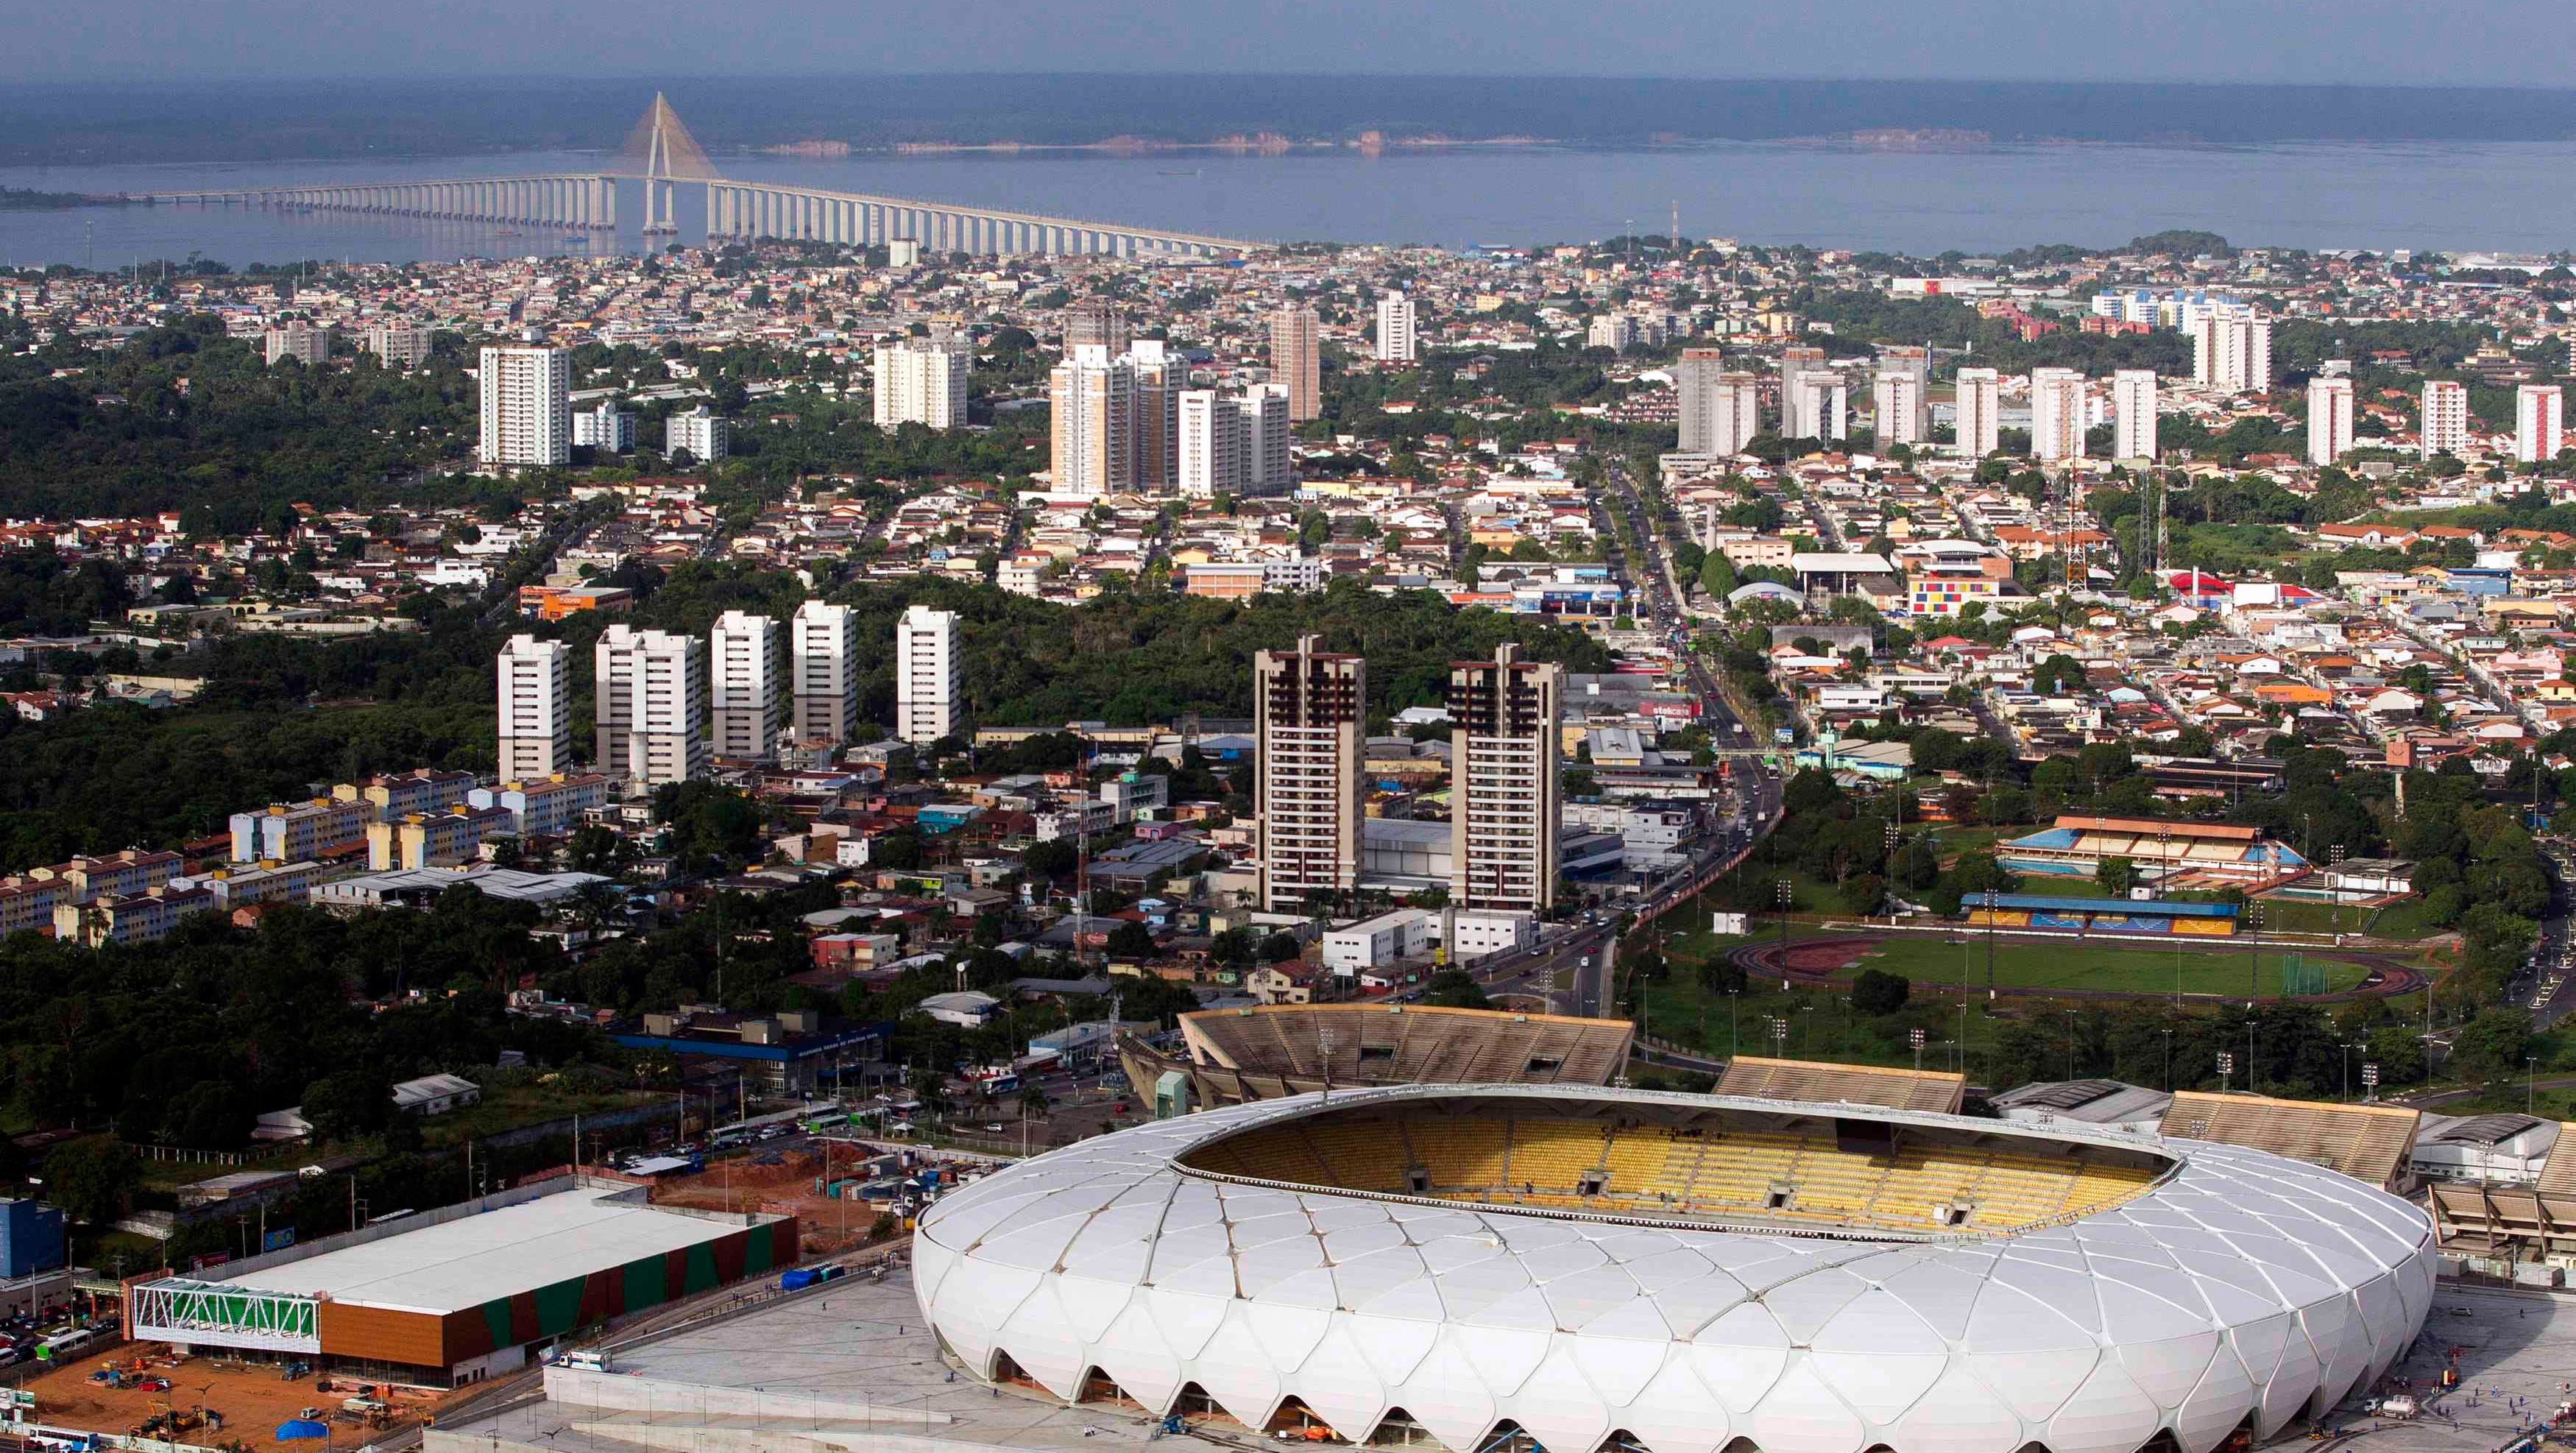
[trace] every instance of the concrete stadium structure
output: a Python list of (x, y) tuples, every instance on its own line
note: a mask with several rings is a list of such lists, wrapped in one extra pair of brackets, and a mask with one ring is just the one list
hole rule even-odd
[(2330, 1170), (2239, 1146), (1862, 1106), (1543, 1086), (1418, 1086), (1239, 1104), (1086, 1141), (997, 1173), (935, 1204), (918, 1227), (913, 1287), (945, 1355), (967, 1375), (1069, 1401), (1230, 1418), (1248, 1429), (1455, 1450), (1540, 1446), (1555, 1453), (2016, 1453), (2130, 1453), (2151, 1443), (2207, 1453), (2242, 1428), (2260, 1438), (2327, 1410), (2395, 1364), (2421, 1329), (2435, 1287), (2432, 1224), (2407, 1203)]

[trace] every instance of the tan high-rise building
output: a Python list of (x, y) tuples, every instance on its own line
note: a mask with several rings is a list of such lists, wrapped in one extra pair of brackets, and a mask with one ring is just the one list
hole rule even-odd
[(1176, 488), (1180, 480), (1179, 409), (1187, 378), (1186, 364), (1159, 340), (1138, 340), (1123, 354), (1111, 356), (1103, 345), (1078, 344), (1050, 374), (1053, 493), (1091, 496), (1129, 492), (1162, 493)]
[(2354, 386), (2350, 376), (2313, 376), (2308, 384), (2307, 462), (2320, 466), (2334, 464), (2354, 447)]
[(1131, 336), (1129, 325), (1121, 310), (1112, 303), (1094, 301), (1075, 305), (1067, 310), (1065, 316), (1065, 350), (1068, 356), (1077, 346), (1100, 346), (1113, 357), (1128, 351)]
[(1321, 409), (1319, 317), (1312, 308), (1287, 307), (1270, 314), (1270, 359), (1272, 380), (1285, 385), (1289, 392), (1289, 418), (1292, 423), (1319, 418)]
[(1135, 380), (1135, 402), (1132, 488), (1149, 493), (1167, 493), (1178, 487), (1178, 404), (1189, 378), (1186, 362), (1176, 355), (1168, 356), (1161, 340), (1139, 340), (1131, 344), (1126, 357)]
[(1363, 860), (1365, 662), (1359, 656), (1321, 652), (1318, 637), (1307, 636), (1290, 652), (1259, 651), (1255, 657), (1256, 808), (1259, 815), (1260, 903), (1265, 911), (1293, 911), (1357, 888)]
[(1111, 355), (1103, 345), (1085, 344), (1070, 348), (1064, 361), (1051, 370), (1051, 493), (1066, 495), (1097, 496), (1131, 489), (1135, 475), (1136, 416), (1139, 406), (1135, 370), (1125, 357)]
[(2030, 375), (2031, 405), (2031, 456), (2046, 463), (2085, 458), (2086, 435), (2087, 380), (2079, 370), (2049, 367), (2036, 369)]
[(1499, 646), (1492, 661), (1452, 663), (1445, 701), (1451, 720), (1451, 902), (1463, 909), (1542, 912), (1552, 904), (1559, 866), (1561, 667), (1519, 660), (1517, 645)]
[(2438, 454), (2465, 455), (2469, 444), (2469, 415), (2467, 395), (2464, 384), (2448, 380), (2428, 380), (2422, 386), (2419, 442), (2421, 457), (2428, 460)]

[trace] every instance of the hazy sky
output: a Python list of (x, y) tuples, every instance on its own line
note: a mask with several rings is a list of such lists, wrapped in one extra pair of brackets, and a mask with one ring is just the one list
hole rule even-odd
[(2564, 0), (1821, 0), (980, 0), (891, 3), (887, 0), (757, 0), (730, 6), (695, 0), (0, 0), (10, 44), (0, 48), (0, 77), (22, 81), (253, 77), (289, 87), (301, 73), (341, 79), (575, 73), (599, 77), (954, 71), (1158, 71), (1655, 75), (1681, 77), (1848, 77), (2260, 81), (2527, 86), (2576, 84)]

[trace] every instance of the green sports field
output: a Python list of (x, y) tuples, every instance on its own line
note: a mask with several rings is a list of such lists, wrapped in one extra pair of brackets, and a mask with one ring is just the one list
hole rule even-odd
[[(2281, 995), (2285, 953), (2267, 947), (2258, 957), (2235, 949), (2212, 948), (2206, 941), (2177, 939), (2175, 949), (2112, 947), (2077, 941), (2035, 943), (1996, 937), (1994, 979), (1997, 986), (2171, 994), (2179, 987), (2183, 994), (2243, 997), (2251, 987), (2262, 996)], [(1869, 967), (1901, 975), (1925, 987), (1958, 985), (1964, 972), (1973, 987), (1982, 989), (1987, 981), (1985, 935), (1961, 929), (1956, 944), (1931, 934), (1887, 938), (1869, 949), (1843, 973), (1847, 976)], [(2327, 991), (2339, 991), (2359, 985), (2366, 972), (2361, 966), (2310, 954), (2308, 965), (2323, 964)]]

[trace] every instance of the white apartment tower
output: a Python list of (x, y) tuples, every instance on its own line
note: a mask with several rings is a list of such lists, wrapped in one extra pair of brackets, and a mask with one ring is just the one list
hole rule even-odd
[(2307, 391), (2307, 460), (2315, 466), (2331, 465), (2354, 447), (2354, 383), (2349, 377), (2317, 376), (2310, 379)]
[(1238, 498), (1248, 494), (1250, 441), (1246, 414), (1240, 399), (1211, 390), (1185, 390), (1178, 395), (1177, 442), (1180, 493), (1190, 497), (1209, 498), (1221, 494)]
[(1981, 459), (1995, 452), (1999, 445), (2000, 377), (1996, 369), (1979, 367), (1958, 369), (1955, 382), (1954, 450), (1964, 459)]
[(790, 621), (790, 685), (793, 733), (801, 742), (838, 745), (851, 739), (856, 722), (859, 669), (858, 622), (850, 606), (809, 600), (800, 604)]
[(2517, 388), (2516, 459), (2522, 463), (2552, 461), (2562, 449), (2562, 386), (2525, 384)]
[[(1911, 373), (1915, 379), (1914, 406), (1910, 423), (1899, 421), (1896, 439), (1918, 446), (1928, 443), (1931, 436), (1930, 387), (1932, 360), (1931, 350), (1927, 346), (1889, 345), (1878, 349), (1877, 377), (1895, 373)], [(1879, 443), (1883, 446), (1890, 442), (1889, 424), (1883, 420), (1877, 424)]]
[(1847, 435), (1847, 392), (1842, 373), (1829, 369), (1807, 369), (1798, 371), (1790, 385), (1795, 403), (1795, 418), (1807, 432), (1787, 437), (1839, 440)]
[(2158, 378), (2152, 369), (2125, 369), (2115, 371), (2112, 382), (2115, 440), (2112, 456), (2115, 460), (2139, 459), (2152, 460), (2158, 456), (2157, 422)]
[(715, 756), (725, 760), (766, 761), (773, 756), (778, 734), (778, 622), (764, 614), (735, 610), (722, 613), (710, 631), (710, 655), (712, 678), (712, 749)]
[(1417, 342), (1415, 324), (1415, 304), (1404, 292), (1390, 292), (1379, 296), (1376, 305), (1375, 357), (1381, 362), (1410, 363), (1417, 358)]
[(1287, 386), (1291, 423), (1320, 417), (1320, 348), (1318, 315), (1312, 308), (1290, 307), (1274, 311), (1269, 318), (1271, 381)]
[(1924, 420), (1926, 391), (1923, 376), (1910, 368), (1882, 368), (1873, 379), (1872, 402), (1876, 447), (1881, 453), (1897, 445), (1918, 446), (1926, 442), (1928, 434)]
[(1720, 351), (1712, 348), (1685, 348), (1675, 371), (1680, 453), (1721, 457), (1737, 454), (1758, 431), (1759, 379), (1751, 373), (1726, 371)]
[(956, 732), (963, 719), (956, 613), (916, 604), (906, 609), (896, 627), (895, 666), (897, 693), (897, 735), (906, 742), (921, 746)]
[(670, 414), (665, 420), (665, 457), (675, 457), (685, 449), (693, 459), (703, 463), (723, 459), (730, 453), (730, 421), (715, 414), (707, 405), (700, 405), (688, 411)]
[(2194, 380), (2200, 385), (2236, 393), (2264, 393), (2271, 388), (2271, 321), (2243, 304), (2217, 304), (2206, 309), (2188, 323), (2194, 346)]
[(1139, 340), (1123, 355), (1111, 356), (1104, 345), (1078, 344), (1051, 373), (1052, 493), (1091, 496), (1135, 490), (1161, 491), (1173, 488), (1177, 479), (1177, 414), (1184, 368), (1159, 340)]
[(1500, 645), (1491, 661), (1452, 663), (1445, 701), (1452, 722), (1451, 749), (1452, 822), (1450, 902), (1462, 909), (1544, 912), (1552, 903), (1559, 866), (1561, 667), (1518, 660), (1518, 646)]
[(497, 658), (498, 714), (498, 778), (502, 782), (539, 780), (572, 767), (568, 647), (557, 641), (542, 641), (529, 634), (512, 636)]
[(700, 729), (699, 702), (704, 690), (704, 667), (695, 638), (654, 630), (638, 630), (620, 622), (603, 632), (595, 649), (595, 708), (602, 770), (642, 791), (704, 775), (709, 766), (707, 745)]
[(480, 428), (477, 460), (488, 465), (554, 467), (570, 462), (569, 350), (535, 345), (483, 346), (479, 358)]
[(1245, 423), (1247, 488), (1254, 494), (1276, 495), (1292, 492), (1296, 486), (1292, 448), (1292, 400), (1287, 386), (1274, 382), (1256, 386), (1247, 392), (1239, 404)]
[(1797, 385), (1800, 373), (1823, 368), (1829, 359), (1824, 349), (1794, 344), (1782, 350), (1778, 366), (1778, 379), (1780, 418), (1779, 433), (1785, 439), (1820, 437), (1813, 420), (1802, 413), (1800, 407), (1807, 397)]
[(967, 425), (971, 350), (965, 342), (949, 335), (921, 339), (903, 338), (878, 343), (873, 355), (873, 420), (880, 429), (891, 430), (909, 422), (940, 431)]
[(612, 398), (572, 415), (572, 441), (575, 446), (585, 446), (617, 453), (631, 452), (637, 444), (637, 415), (621, 410)]
[(317, 326), (303, 320), (294, 320), (281, 327), (267, 330), (263, 336), (265, 364), (273, 365), (290, 356), (307, 367), (318, 366), (331, 358), (335, 341), (335, 331), (327, 326)]
[(394, 323), (371, 326), (364, 333), (362, 346), (366, 351), (375, 355), (385, 367), (407, 369), (428, 361), (433, 350), (433, 334), (430, 328), (421, 324)]
[(1357, 656), (1322, 652), (1318, 637), (1307, 636), (1292, 651), (1258, 651), (1255, 656), (1256, 810), (1259, 816), (1260, 905), (1266, 912), (1299, 911), (1312, 900), (1356, 890), (1364, 857), (1365, 660)]
[(2080, 371), (2062, 368), (2039, 368), (2030, 375), (2031, 419), (2031, 448), (2033, 457), (2045, 462), (2078, 459), (2085, 455), (2086, 379)]
[(2421, 402), (2420, 449), (2422, 457), (2429, 460), (2440, 452), (2463, 457), (2468, 447), (2468, 418), (2467, 395), (2463, 384), (2447, 380), (2429, 380), (2422, 385)]

